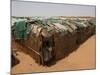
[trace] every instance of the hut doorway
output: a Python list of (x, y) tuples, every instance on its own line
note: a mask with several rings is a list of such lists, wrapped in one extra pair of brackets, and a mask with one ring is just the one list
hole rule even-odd
[(45, 65), (49, 64), (53, 59), (54, 61), (54, 39), (53, 38), (55, 37), (42, 37), (42, 52), (44, 64)]

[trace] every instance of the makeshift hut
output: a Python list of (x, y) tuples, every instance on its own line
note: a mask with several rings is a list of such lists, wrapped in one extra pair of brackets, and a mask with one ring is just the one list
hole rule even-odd
[(74, 49), (75, 48), (79, 46), (81, 42), (82, 41), (87, 38), (91, 35), (95, 33), (95, 27), (94, 23), (95, 24), (92, 20), (93, 19), (89, 20), (83, 20), (77, 19), (77, 18), (73, 20), (71, 19), (63, 19), (55, 18), (57, 19), (50, 18), (48, 19), (34, 19), (30, 21), (29, 20), (27, 21), (20, 21), (16, 22), (14, 27), (12, 27), (12, 37), (16, 40), (12, 40), (18, 43), (24, 47), (29, 51), (29, 55), (30, 55), (35, 59), (37, 63), (44, 65), (52, 61), (55, 61), (63, 58), (73, 51)]

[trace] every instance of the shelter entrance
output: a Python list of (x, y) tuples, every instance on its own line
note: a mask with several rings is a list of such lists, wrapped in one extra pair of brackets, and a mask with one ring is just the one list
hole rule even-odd
[(42, 49), (43, 59), (45, 66), (47, 64), (54, 59), (54, 42), (53, 37), (45, 38), (43, 37), (42, 45)]

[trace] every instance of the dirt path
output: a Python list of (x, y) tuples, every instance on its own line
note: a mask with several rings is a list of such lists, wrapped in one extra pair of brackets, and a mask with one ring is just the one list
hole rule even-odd
[(84, 43), (75, 51), (72, 53), (67, 57), (66, 57), (61, 60), (57, 61), (56, 64), (53, 65), (49, 67), (45, 67), (41, 66), (34, 62), (36, 61), (29, 56), (29, 55), (22, 52), (16, 52), (19, 54), (16, 56), (20, 61), (20, 63), (14, 67), (12, 69), (12, 73), (28, 73), (37, 72), (41, 72), (56, 71), (60, 71), (71, 70), (86, 69), (95, 69), (95, 64), (96, 66), (95, 61), (95, 50), (96, 50), (95, 46), (96, 48), (95, 43), (95, 35), (91, 37)]

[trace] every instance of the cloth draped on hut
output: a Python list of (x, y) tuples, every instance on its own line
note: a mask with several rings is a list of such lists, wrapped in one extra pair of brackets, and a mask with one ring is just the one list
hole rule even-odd
[(16, 21), (15, 28), (15, 33), (16, 39), (20, 40), (21, 39), (26, 39), (28, 34), (30, 33), (30, 26), (28, 24), (27, 25), (25, 21), (18, 21), (17, 23)]
[(53, 32), (56, 31), (54, 32), (61, 34), (59, 35), (63, 36), (67, 34), (68, 36), (68, 33), (73, 33), (76, 29), (77, 31), (77, 27), (79, 31), (80, 30), (81, 32), (82, 28), (87, 28), (85, 27), (89, 26), (89, 23), (95, 25), (95, 20), (93, 19), (89, 20), (91, 21), (86, 20), (74, 19), (76, 20), (68, 19), (64, 20), (60, 19), (44, 19), (40, 20), (32, 20), (34, 21), (32, 25), (30, 25), (27, 23), (25, 22), (27, 21), (22, 20), (24, 21), (20, 21), (16, 22), (15, 29), (16, 40), (17, 39), (26, 39), (28, 34), (29, 34), (33, 26), (33, 31), (35, 34), (39, 34), (37, 32), (38, 29), (40, 33), (40, 30), (44, 29), (48, 30), (46, 31), (49, 32), (49, 33), (53, 31)]

